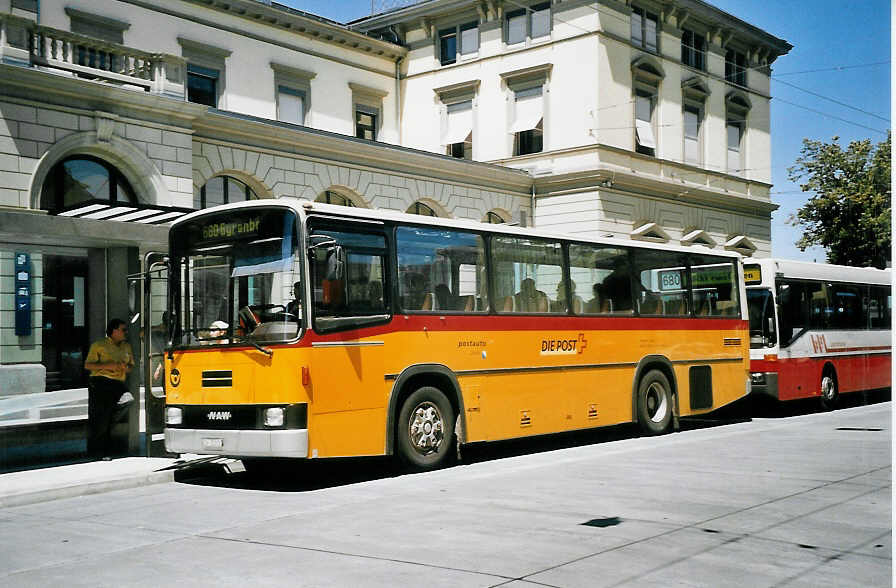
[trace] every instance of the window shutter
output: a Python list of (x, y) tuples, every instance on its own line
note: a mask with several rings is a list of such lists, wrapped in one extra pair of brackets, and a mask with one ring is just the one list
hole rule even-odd
[(304, 124), (304, 102), (303, 98), (295, 93), (286, 91), (281, 87), (278, 97), (278, 120), (285, 122), (301, 125)]
[(532, 38), (537, 38), (545, 36), (550, 33), (550, 8), (543, 9), (532, 12), (531, 17), (532, 20), (531, 33)]
[(522, 96), (518, 95), (516, 99), (515, 110), (515, 119), (511, 130), (512, 134), (536, 128), (543, 117), (543, 100), (540, 92), (536, 95)]
[(461, 31), (461, 54), (468, 54), (477, 52), (479, 49), (479, 31), (478, 26)]
[(508, 33), (507, 44), (513, 44), (525, 41), (526, 35), (526, 14), (524, 13), (519, 15), (508, 18)]

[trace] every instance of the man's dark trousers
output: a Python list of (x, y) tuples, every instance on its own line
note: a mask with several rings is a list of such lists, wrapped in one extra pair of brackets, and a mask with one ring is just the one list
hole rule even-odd
[(114, 418), (119, 399), (127, 390), (126, 385), (121, 381), (100, 376), (89, 377), (88, 394), (88, 424), (87, 451), (90, 456), (99, 458), (111, 455), (111, 433)]

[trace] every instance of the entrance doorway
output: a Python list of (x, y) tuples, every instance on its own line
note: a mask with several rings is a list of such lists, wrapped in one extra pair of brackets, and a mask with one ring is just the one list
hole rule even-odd
[(46, 390), (51, 391), (63, 389), (87, 387), (87, 377), (83, 365), (90, 343), (87, 325), (89, 287), (88, 276), (88, 261), (86, 256), (44, 254), (43, 259), (43, 305), (42, 362), (46, 369)]

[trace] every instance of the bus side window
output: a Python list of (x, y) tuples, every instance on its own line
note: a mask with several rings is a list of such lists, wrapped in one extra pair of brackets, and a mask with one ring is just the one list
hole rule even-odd
[(410, 312), (473, 312), (487, 310), (487, 297), (477, 298), (477, 293), (487, 292), (484, 282), (486, 276), (484, 239), (477, 234), (430, 227), (399, 227), (396, 232), (399, 275), (403, 277), (399, 283), (400, 305), (403, 310)]
[(559, 242), (525, 237), (507, 236), (493, 236), (492, 241), (491, 258), (497, 309), (502, 312), (515, 313), (536, 313), (561, 312), (554, 298), (553, 310), (547, 292), (556, 291), (557, 285), (564, 279), (562, 247)]
[(570, 271), (571, 280), (577, 285), (573, 311), (577, 314), (605, 314), (616, 313), (632, 314), (632, 304), (629, 253), (627, 249), (610, 246), (571, 243), (569, 247)]

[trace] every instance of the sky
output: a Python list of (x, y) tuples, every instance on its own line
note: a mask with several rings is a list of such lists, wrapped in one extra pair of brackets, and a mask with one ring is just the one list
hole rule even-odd
[[(788, 223), (788, 219), (811, 197), (789, 180), (787, 171), (799, 156), (804, 138), (829, 142), (836, 136), (844, 150), (851, 141), (869, 139), (875, 144), (885, 140), (890, 123), (891, 23), (890, 2), (886, 0), (861, 0), (845, 3), (840, 0), (708, 0), (711, 4), (793, 45), (793, 49), (772, 64), (771, 105), (772, 168), (772, 200), (781, 207), (772, 215), (772, 256), (822, 262), (827, 259), (822, 248), (814, 247), (802, 252), (794, 245), (802, 233), (801, 229)], [(344, 23), (370, 14), (372, 4), (380, 11), (402, 0), (277, 0), (292, 7)]]

